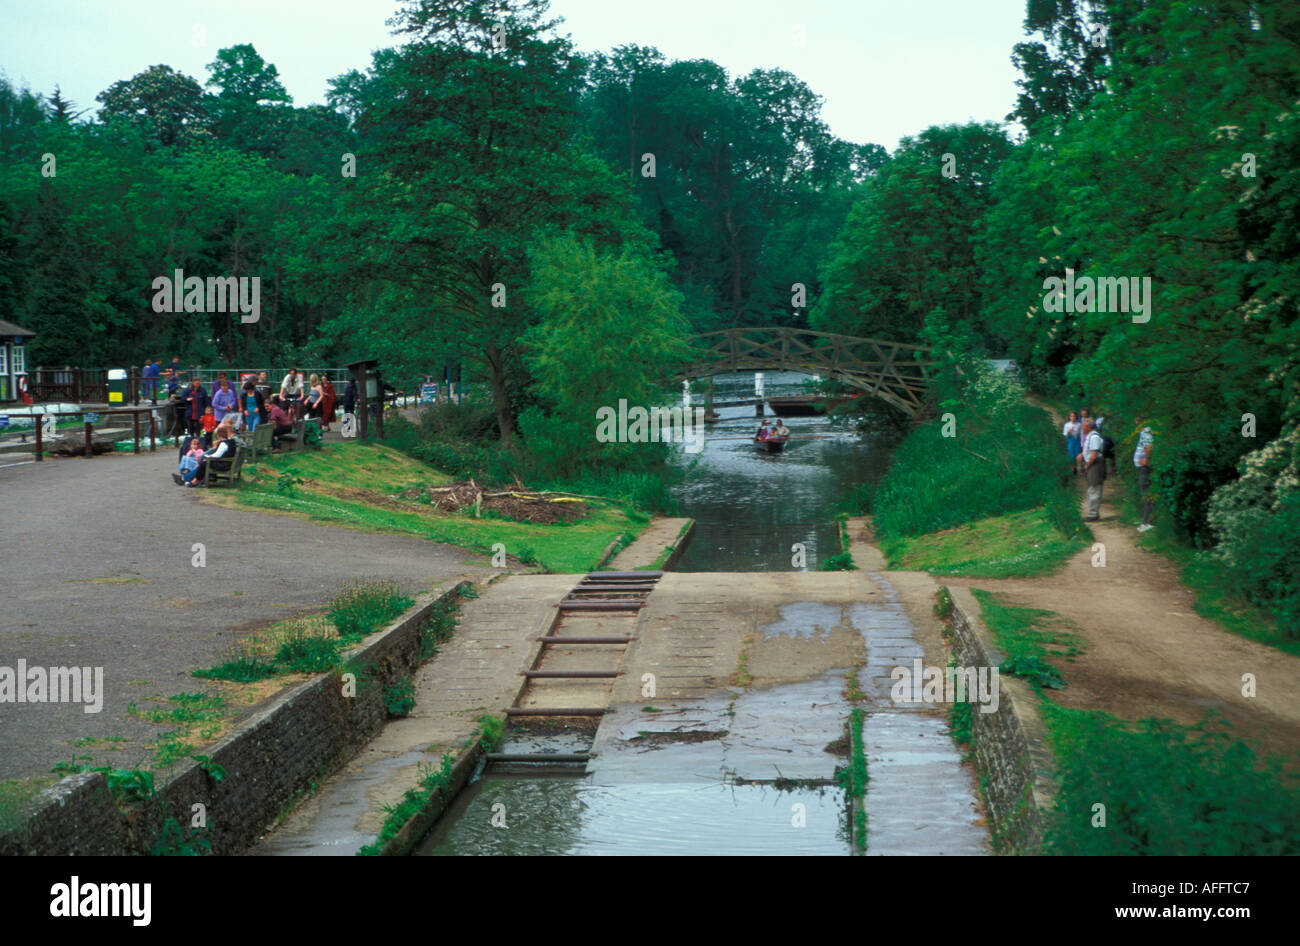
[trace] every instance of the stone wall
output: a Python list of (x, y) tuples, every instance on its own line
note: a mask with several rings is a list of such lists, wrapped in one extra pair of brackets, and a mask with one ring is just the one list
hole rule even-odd
[[(168, 818), (173, 818), (189, 837), (208, 839), (213, 853), (228, 854), (244, 852), (312, 784), (339, 768), (381, 729), (387, 717), (382, 691), (412, 675), (419, 662), (421, 632), (436, 602), (457, 596), (467, 581), (442, 594), (422, 596), (404, 616), (347, 654), (344, 670), (322, 674), (280, 693), (215, 744), (198, 751), (224, 770), (223, 778), (212, 778), (207, 765), (191, 760), (179, 764), (152, 800), (120, 806), (112, 798), (103, 772), (69, 776), (36, 797), (22, 833), (0, 836), (0, 856), (22, 854), (49, 855), (151, 853)], [(342, 673), (356, 673), (356, 696), (345, 696)], [(200, 813), (206, 828), (190, 828)]]
[[(1041, 845), (1044, 813), (1052, 806), (1055, 792), (1055, 766), (1034, 689), (1022, 680), (1006, 675), (999, 675), (999, 710), (983, 714), (978, 705), (972, 706), (972, 754), (991, 824), (994, 847), (999, 854), (1037, 854)], [(954, 654), (958, 665), (966, 667), (999, 666), (1005, 658), (980, 620), (978, 603), (965, 588), (950, 588), (952, 607), (950, 618)]]

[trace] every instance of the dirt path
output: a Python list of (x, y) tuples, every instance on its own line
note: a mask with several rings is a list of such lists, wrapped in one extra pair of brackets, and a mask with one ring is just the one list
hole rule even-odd
[[(1103, 710), (1130, 719), (1153, 716), (1192, 725), (1213, 708), (1227, 718), (1239, 736), (1259, 741), (1266, 750), (1295, 758), (1300, 747), (1300, 658), (1229, 633), (1193, 611), (1193, 592), (1178, 582), (1179, 569), (1165, 558), (1137, 547), (1134, 527), (1122, 524), (1112, 503), (1123, 494), (1119, 479), (1111, 478), (1104, 487), (1100, 521), (1090, 524), (1096, 542), (1104, 546), (1105, 567), (1094, 567), (1095, 545), (1080, 552), (1056, 575), (1034, 579), (940, 579), (943, 583), (1004, 593), (1011, 603), (1050, 610), (1071, 621), (1086, 643), (1085, 652), (1062, 668), (1069, 687), (1052, 695), (1064, 706)], [(1243, 674), (1254, 674), (1257, 696), (1242, 696)]]

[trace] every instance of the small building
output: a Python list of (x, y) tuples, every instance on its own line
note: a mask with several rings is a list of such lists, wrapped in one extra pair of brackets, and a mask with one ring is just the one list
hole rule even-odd
[(18, 391), (18, 377), (27, 374), (26, 357), (26, 346), (29, 340), (37, 334), (0, 318), (0, 402), (16, 400), (20, 398)]

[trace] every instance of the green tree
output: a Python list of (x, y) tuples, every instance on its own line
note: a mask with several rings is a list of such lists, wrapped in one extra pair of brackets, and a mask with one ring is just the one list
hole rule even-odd
[[(395, 21), (413, 40), (396, 53), (377, 56), (365, 84), (344, 80), (362, 106), (355, 123), (359, 138), (358, 175), (344, 220), (335, 223), (326, 278), (317, 280), (318, 292), (339, 292), (359, 304), (335, 329), (344, 331), (371, 310), (365, 300), (396, 294), (410, 303), (380, 316), (396, 335), (424, 334), (432, 346), (473, 359), (489, 382), (503, 442), (512, 442), (524, 379), (518, 341), (536, 318), (524, 299), (529, 244), (548, 233), (571, 231), (615, 247), (629, 240), (648, 248), (651, 236), (636, 224), (627, 187), (601, 162), (574, 143), (576, 125), (573, 104), (581, 71), (567, 41), (552, 34), (543, 3), (488, 0), (432, 0), (410, 4)], [(394, 288), (378, 292), (376, 281)]]
[(165, 147), (171, 147), (206, 135), (209, 123), (202, 90), (196, 80), (160, 63), (129, 79), (115, 82), (95, 98), (102, 104), (98, 117), (103, 122), (119, 119), (141, 127), (148, 138)]
[(535, 380), (540, 405), (528, 409), (520, 420), (529, 449), (555, 474), (568, 475), (586, 466), (645, 468), (664, 458), (663, 446), (651, 443), (631, 444), (601, 443), (596, 440), (596, 418), (599, 407), (617, 408), (620, 399), (646, 408), (671, 401), (674, 392), (668, 380), (690, 355), (685, 339), (690, 326), (682, 312), (682, 298), (662, 269), (640, 251), (629, 247), (617, 252), (599, 250), (590, 242), (567, 235), (542, 241), (532, 250), (528, 298), (542, 320), (525, 335), (527, 365)]

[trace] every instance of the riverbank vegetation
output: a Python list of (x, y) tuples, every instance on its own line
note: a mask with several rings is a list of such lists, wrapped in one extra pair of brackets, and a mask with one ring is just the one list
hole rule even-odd
[[(1083, 651), (1084, 642), (1051, 611), (1014, 605), (989, 592), (971, 589), (980, 606), (981, 619), (1007, 657), (1000, 670), (1025, 678), (1034, 686), (1058, 769), (1058, 792), (1047, 818), (1044, 851), (1055, 854), (1096, 855), (1247, 855), (1300, 853), (1300, 784), (1283, 759), (1261, 757), (1253, 745), (1235, 735), (1225, 720), (1211, 715), (1192, 727), (1164, 719), (1121, 720), (1102, 711), (1062, 706), (1048, 692), (1069, 686), (1068, 662)], [(1098, 804), (1105, 806), (1103, 824), (1098, 822)]]
[[(860, 190), (824, 272), (824, 288), (809, 320), (823, 331), (930, 343), (947, 365), (969, 357), (1014, 359), (1029, 387), (1066, 408), (1088, 407), (1108, 420), (1125, 486), (1135, 485), (1131, 456), (1142, 427), (1152, 428), (1158, 541), (1144, 540), (1158, 550), (1175, 544), (1214, 568), (1228, 595), (1269, 614), (1278, 638), (1300, 639), (1300, 420), (1299, 242), (1294, 210), (1300, 189), (1300, 55), (1296, 55), (1300, 8), (1286, 0), (1200, 6), (1172, 0), (1142, 3), (1029, 4), (1025, 40), (1013, 52), (1023, 77), (1014, 117), (1027, 132), (1014, 140), (996, 123), (931, 127), (905, 140)], [(983, 467), (970, 454), (991, 458), (1008, 436), (1002, 425), (984, 428), (975, 442), (964, 419), (982, 409), (964, 394), (945, 393), (938, 410), (958, 418), (955, 441), (941, 441), (937, 419), (911, 435), (875, 504), (878, 529), (886, 539), (914, 536), (1033, 506), (1021, 496), (1042, 496), (1064, 460), (1059, 427), (1025, 413), (1019, 423), (1039, 425), (1043, 449), (1015, 437), (1024, 455)], [(1105, 304), (1086, 280), (1113, 279), (1124, 291)], [(1072, 286), (1067, 298), (1055, 294), (1054, 278)]]
[(935, 381), (940, 416), (918, 426), (897, 446), (890, 468), (871, 496), (877, 540), (891, 567), (927, 570), (937, 574), (988, 577), (1029, 577), (1054, 571), (1092, 539), (1082, 521), (1066, 463), (1060, 453), (1054, 428), (1043, 410), (1024, 401), (1021, 386), (968, 356)]

